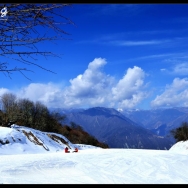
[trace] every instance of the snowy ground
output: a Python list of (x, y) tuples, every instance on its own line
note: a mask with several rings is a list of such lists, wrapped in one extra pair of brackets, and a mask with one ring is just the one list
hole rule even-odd
[[(64, 149), (60, 149), (44, 152), (40, 152), (32, 147), (32, 153), (26, 153), (27, 149), (26, 142), (23, 151), (21, 146), (24, 143), (17, 144), (14, 148), (7, 145), (0, 146), (0, 183), (3, 184), (188, 184), (188, 141), (184, 142), (180, 142), (176, 144), (169, 150), (155, 150), (133, 149), (103, 149), (85, 145), (77, 145), (79, 149), (78, 153), (65, 153)], [(0, 128), (0, 135), (1, 141), (3, 136), (7, 138), (13, 134), (8, 133), (12, 128)], [(4, 129), (6, 129), (6, 134), (2, 133)], [(5, 154), (2, 153), (6, 150)]]

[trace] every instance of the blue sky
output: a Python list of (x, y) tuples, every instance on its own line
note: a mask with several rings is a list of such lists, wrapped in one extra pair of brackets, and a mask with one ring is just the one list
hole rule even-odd
[[(6, 92), (10, 92), (15, 94), (20, 98), (28, 98), (34, 101), (39, 101), (43, 103), (48, 107), (73, 108), (85, 108), (99, 106), (120, 109), (147, 109), (167, 107), (188, 106), (188, 18), (188, 4), (73, 4), (72, 7), (68, 7), (64, 10), (63, 15), (71, 19), (76, 25), (66, 25), (62, 28), (72, 35), (64, 37), (69, 40), (56, 41), (56, 44), (50, 43), (40, 44), (41, 49), (46, 49), (58, 54), (62, 54), (61, 58), (51, 57), (46, 59), (41, 57), (35, 62), (42, 66), (55, 72), (56, 74), (51, 73), (34, 66), (30, 67), (34, 72), (28, 72), (24, 73), (32, 80), (28, 80), (19, 73), (12, 74), (11, 79), (0, 73), (0, 95)], [(12, 62), (9, 58), (9, 63), (17, 64), (21, 66), (18, 62)]]

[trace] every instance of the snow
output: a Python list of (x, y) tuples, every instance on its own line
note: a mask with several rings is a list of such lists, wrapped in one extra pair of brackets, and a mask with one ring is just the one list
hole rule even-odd
[[(168, 150), (127, 149), (104, 149), (94, 146), (79, 144), (72, 144), (68, 139), (61, 135), (53, 133), (48, 133), (25, 127), (14, 125), (10, 128), (0, 127), (0, 178), (0, 184), (188, 184), (188, 141), (183, 142), (183, 141), (177, 143)], [(65, 153), (64, 149), (67, 145), (70, 147), (70, 151), (73, 151), (76, 146), (80, 150), (76, 153)], [(50, 135), (55, 135), (56, 140), (51, 139)], [(63, 140), (67, 143), (65, 144), (59, 140)]]

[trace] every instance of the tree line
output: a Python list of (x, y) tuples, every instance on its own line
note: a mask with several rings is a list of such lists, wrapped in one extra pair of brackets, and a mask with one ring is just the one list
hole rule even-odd
[(100, 142), (94, 137), (85, 132), (81, 126), (73, 122), (72, 121), (70, 125), (66, 125), (65, 123), (66, 116), (62, 115), (58, 112), (54, 111), (50, 111), (45, 105), (40, 102), (34, 102), (28, 99), (20, 99), (15, 95), (11, 93), (4, 93), (0, 98), (0, 126), (6, 127), (10, 127), (12, 124), (16, 124), (20, 126), (24, 126), (39, 130), (45, 132), (52, 132), (60, 134), (64, 136), (72, 142), (71, 143), (92, 145), (104, 148), (108, 148), (108, 145)]

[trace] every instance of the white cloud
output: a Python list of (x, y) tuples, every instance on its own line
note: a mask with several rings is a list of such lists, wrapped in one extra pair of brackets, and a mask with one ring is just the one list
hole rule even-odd
[(135, 66), (132, 68), (128, 68), (126, 73), (120, 80), (116, 80), (116, 78), (107, 74), (103, 71), (103, 67), (107, 64), (106, 60), (102, 58), (96, 58), (91, 62), (90, 62), (86, 70), (74, 78), (69, 80), (70, 85), (62, 87), (62, 84), (48, 83), (47, 84), (41, 83), (32, 83), (16, 92), (16, 95), (20, 98), (25, 98), (29, 99), (33, 101), (39, 101), (48, 107), (76, 108), (85, 107), (90, 107), (101, 106), (119, 108), (133, 108), (143, 100), (147, 95), (144, 90), (145, 90), (146, 84), (144, 83), (145, 73), (140, 67)]
[(168, 64), (172, 64), (172, 66), (167, 68), (162, 69), (160, 70), (171, 75), (178, 75), (182, 76), (183, 75), (187, 75), (188, 73), (188, 64), (187, 60), (188, 56), (186, 54), (188, 53), (174, 53), (176, 54), (172, 54), (170, 55), (169, 53), (169, 58), (164, 59), (163, 61), (166, 65), (167, 62)]
[(31, 100), (35, 102), (38, 101), (39, 101), (48, 106), (48, 105), (53, 106), (53, 105), (56, 101), (57, 104), (58, 102), (56, 99), (57, 96), (61, 93), (61, 89), (60, 89), (59, 85), (57, 85), (53, 83), (41, 84), (43, 83), (32, 83), (27, 86), (20, 89), (16, 94), (19, 98), (26, 98)]
[(111, 88), (114, 81), (114, 78), (102, 72), (102, 67), (107, 63), (105, 59), (100, 58), (96, 58), (91, 62), (89, 63), (88, 67), (83, 74), (78, 75), (76, 78), (70, 80), (71, 85), (66, 88), (65, 93), (66, 93), (65, 104), (67, 106), (77, 105), (81, 105), (85, 106), (90, 105), (94, 106), (101, 105), (105, 102), (106, 99), (105, 99), (109, 92), (110, 88)]
[(188, 63), (179, 63), (181, 64), (177, 64), (174, 68), (173, 73), (181, 75), (187, 75), (188, 73)]
[(134, 107), (146, 97), (146, 96), (143, 91), (144, 85), (144, 79), (145, 75), (144, 71), (140, 68), (136, 66), (133, 67), (135, 68), (128, 68), (127, 72), (123, 77), (117, 84), (116, 86), (112, 88), (112, 92), (114, 101), (118, 102), (120, 108), (132, 108)]
[(182, 106), (188, 106), (188, 78), (182, 78), (184, 79), (176, 78), (175, 78), (172, 83), (171, 85), (166, 85), (165, 91), (160, 95), (156, 95), (158, 96), (152, 101), (151, 102), (151, 106), (155, 108), (161, 107), (165, 107)]
[(95, 61), (89, 63), (88, 67), (83, 74), (78, 75), (76, 78), (70, 80), (71, 85), (68, 90), (70, 92), (72, 96), (83, 97), (94, 97), (99, 94), (100, 94), (101, 90), (105, 89), (111, 82), (111, 78), (104, 73), (102, 71), (102, 67), (107, 63), (105, 59), (99, 58), (97, 58), (93, 60)]
[(8, 89), (4, 88), (0, 88), (0, 96), (1, 96), (5, 93), (9, 93), (10, 91)]
[(115, 41), (109, 42), (115, 45), (122, 46), (133, 46), (148, 45), (154, 45), (163, 43), (168, 42), (167, 40), (163, 41), (157, 40), (141, 41), (126, 41), (123, 40), (119, 41)]
[(163, 72), (167, 70), (164, 68), (159, 69)]

